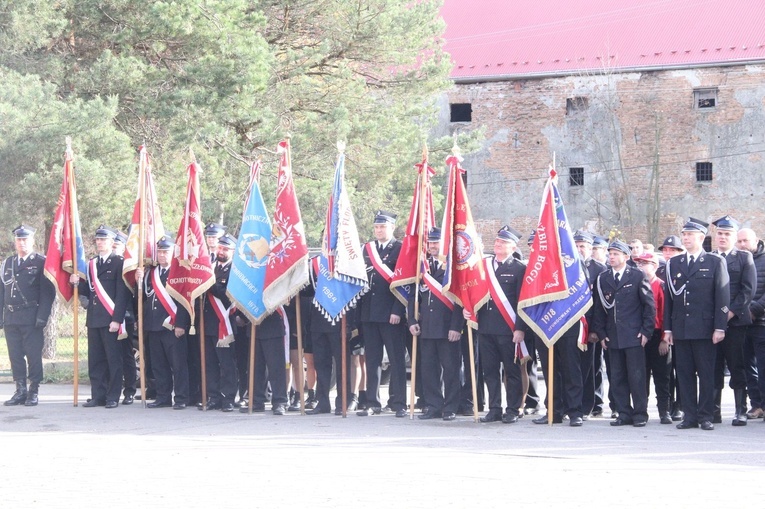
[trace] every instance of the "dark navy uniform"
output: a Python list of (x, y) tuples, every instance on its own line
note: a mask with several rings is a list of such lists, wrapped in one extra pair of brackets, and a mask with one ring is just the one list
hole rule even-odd
[[(88, 299), (86, 324), (88, 328), (88, 365), (91, 384), (91, 399), (89, 406), (95, 406), (105, 404), (111, 408), (119, 399), (123, 383), (123, 346), (118, 340), (119, 332), (109, 332), (110, 322), (123, 323), (127, 307), (131, 299), (131, 294), (122, 277), (123, 258), (115, 254), (110, 254), (104, 259), (98, 256), (89, 261), (87, 278), (79, 283), (80, 296)], [(97, 278), (114, 303), (114, 310), (112, 314), (106, 309), (96, 293), (95, 285), (91, 278), (91, 263), (96, 263)]]
[[(617, 423), (641, 425), (648, 421), (647, 404), (646, 363), (645, 354), (640, 335), (650, 339), (653, 333), (656, 309), (652, 290), (646, 276), (638, 269), (626, 265), (618, 282), (614, 278), (615, 270), (609, 269), (599, 275), (594, 294), (594, 316), (592, 328), (600, 340), (608, 338), (607, 349), (611, 364), (611, 384), (614, 400), (619, 416)], [(619, 241), (623, 245), (625, 254), (629, 256), (629, 246)]]
[[(284, 415), (288, 401), (286, 379), (287, 374), (286, 367), (288, 360), (285, 353), (285, 329), (283, 308), (267, 316), (256, 328), (254, 385), (253, 408), (259, 410), (264, 409), (267, 398), (267, 392), (269, 384), (272, 392), (271, 401), (273, 413), (277, 415)], [(240, 411), (245, 412), (248, 408), (242, 407)]]
[[(716, 349), (712, 339), (714, 331), (726, 331), (728, 307), (730, 302), (729, 279), (724, 260), (720, 257), (702, 250), (689, 268), (689, 253), (672, 257), (667, 264), (667, 282), (665, 294), (664, 328), (672, 334), (676, 355), (678, 386), (682, 399), (685, 418), (680, 427), (694, 427), (713, 420), (714, 400), (714, 369)], [(699, 390), (697, 400), (696, 381), (697, 373)]]
[[(461, 333), (465, 323), (461, 306), (454, 304), (452, 310), (436, 296), (425, 283), (421, 283), (419, 295), (419, 319), (415, 319), (415, 299), (410, 299), (407, 311), (409, 326), (419, 325), (420, 329), (418, 340), (421, 350), (422, 383), (425, 408), (422, 418), (456, 415), (459, 409), (460, 399), (460, 366), (461, 354), (460, 341), (448, 341), (449, 330)], [(430, 275), (439, 283), (443, 280), (444, 268), (437, 260), (430, 258), (429, 263)]]
[[(156, 382), (156, 401), (148, 406), (154, 407), (163, 406), (169, 406), (173, 404), (173, 391), (175, 395), (175, 405), (179, 410), (188, 404), (189, 390), (189, 380), (187, 355), (188, 350), (186, 333), (177, 338), (170, 322), (169, 314), (159, 299), (155, 290), (152, 277), (153, 273), (158, 272), (161, 283), (166, 284), (169, 268), (157, 266), (149, 269), (144, 277), (143, 292), (144, 305), (143, 316), (143, 325), (153, 361), (153, 369)], [(178, 310), (183, 309), (177, 302), (173, 300)]]
[[(403, 411), (406, 407), (406, 369), (404, 331), (405, 307), (391, 292), (389, 283), (376, 271), (367, 252), (364, 247), (364, 258), (369, 279), (369, 290), (360, 300), (360, 318), (365, 345), (366, 364), (367, 368), (366, 391), (367, 406), (372, 409), (378, 409), (382, 407), (379, 390), (384, 347), (387, 352), (391, 371), (388, 405), (393, 411)], [(380, 258), (387, 267), (394, 271), (402, 245), (397, 239), (392, 238), (383, 249), (378, 249), (379, 244), (374, 241), (370, 243), (370, 248), (378, 250)], [(391, 314), (401, 317), (401, 323), (394, 325), (389, 322)]]
[[(583, 391), (582, 402), (582, 410), (584, 415), (588, 415), (595, 409), (596, 403), (596, 369), (602, 369), (602, 347), (598, 348), (598, 343), (594, 344), (589, 344), (586, 351), (581, 352), (582, 362)], [(595, 284), (599, 275), (607, 269), (606, 265), (589, 257), (584, 263), (585, 269), (585, 273), (593, 295), (595, 291)], [(595, 306), (591, 306), (585, 315), (588, 324), (592, 324), (594, 315), (594, 310)], [(601, 406), (600, 410), (602, 413), (602, 388), (601, 386), (599, 397)]]
[[(10, 406), (29, 402), (29, 407), (36, 403), (38, 386), (43, 377), (42, 350), (44, 341), (43, 330), (49, 318), (55, 294), (54, 286), (44, 276), (45, 256), (32, 252), (22, 260), (17, 255), (7, 258), (0, 269), (3, 288), (0, 292), (0, 327), (4, 328), (12, 372), (17, 391), (6, 404)], [(31, 228), (22, 226), (13, 231), (18, 238), (27, 238), (32, 236), (33, 232)], [(27, 376), (31, 383), (28, 397), (26, 382)], [(34, 403), (30, 397), (34, 393)]]

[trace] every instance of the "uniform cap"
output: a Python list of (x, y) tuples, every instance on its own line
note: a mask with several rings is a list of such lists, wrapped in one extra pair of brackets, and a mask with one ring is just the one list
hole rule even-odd
[(729, 215), (723, 217), (718, 219), (712, 223), (716, 226), (718, 230), (728, 230), (739, 231), (739, 223), (733, 218)]
[(496, 239), (501, 240), (507, 242), (512, 241), (518, 243), (521, 236), (521, 234), (512, 228), (508, 225), (504, 225), (497, 233)]
[(33, 236), (36, 231), (36, 229), (22, 224), (12, 230), (15, 238), (27, 238)]
[(235, 248), (237, 243), (237, 239), (231, 235), (230, 234), (226, 234), (220, 238), (219, 241), (219, 245), (230, 248)]
[(127, 235), (121, 231), (117, 231), (115, 237), (115, 243), (117, 243), (126, 244), (127, 240)]
[(161, 250), (165, 250), (170, 249), (174, 246), (174, 241), (172, 237), (166, 234), (160, 238), (157, 242), (157, 248)]
[(690, 231), (695, 231), (700, 232), (706, 235), (708, 229), (709, 223), (703, 221), (692, 217), (689, 217), (682, 229), (683, 232)]
[(441, 229), (437, 227), (432, 227), (428, 233), (427, 237), (427, 241), (430, 242), (437, 242), (441, 240)]
[(600, 248), (607, 249), (608, 247), (608, 240), (604, 237), (595, 235), (593, 239), (593, 248)]
[(374, 224), (395, 224), (397, 216), (395, 213), (390, 212), (382, 210), (379, 210), (375, 213)]
[(221, 237), (225, 232), (226, 226), (221, 225), (214, 223), (208, 223), (205, 228), (205, 236), (210, 237)]
[(623, 253), (628, 256), (632, 255), (631, 254), (631, 250), (628, 244), (620, 240), (615, 240), (610, 243), (608, 247), (608, 251), (614, 250), (619, 251)]
[(113, 240), (117, 237), (117, 232), (115, 229), (108, 227), (104, 225), (100, 225), (96, 231), (95, 236), (96, 239), (101, 238), (109, 238)]
[(666, 238), (660, 248), (662, 250), (665, 248), (671, 248), (681, 250), (685, 250), (679, 237), (674, 235), (671, 235)]
[(577, 230), (573, 236), (575, 242), (585, 242), (591, 244), (593, 244), (594, 239), (592, 234), (588, 232), (580, 230)]

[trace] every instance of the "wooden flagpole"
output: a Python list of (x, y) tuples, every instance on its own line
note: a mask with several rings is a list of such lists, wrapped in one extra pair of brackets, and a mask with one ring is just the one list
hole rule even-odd
[[(549, 379), (547, 387), (548, 399), (547, 418), (548, 416), (548, 425), (552, 426), (554, 418), (554, 387), (555, 383), (554, 368), (554, 344), (548, 346), (548, 375)], [(554, 151), (553, 156), (553, 168), (555, 168), (556, 160), (556, 154)]]
[[(146, 218), (146, 169), (142, 152), (146, 149), (144, 145), (139, 156), (139, 238), (138, 267), (143, 274), (144, 265), (146, 234), (145, 222)], [(144, 321), (144, 314), (142, 289), (143, 277), (137, 281), (137, 311), (139, 362), (140, 383), (141, 389), (143, 407), (147, 408), (145, 366), (144, 331), (143, 323)], [(130, 335), (125, 339), (130, 341)]]
[(255, 358), (256, 324), (251, 323), (251, 328), (249, 352), (248, 390), (248, 414), (252, 414), (253, 408), (254, 382)]
[(474, 422), (479, 422), (478, 412), (477, 389), (476, 375), (473, 331), (469, 324), (465, 324), (468, 330), (469, 357), (471, 376), (471, 383), (473, 403), (473, 410)]
[(299, 294), (294, 297), (295, 301), (296, 313), (297, 342), (298, 354), (298, 364), (297, 368), (298, 378), (297, 382), (299, 386), (300, 403), (301, 415), (306, 415), (304, 394), (305, 390), (304, 373), (304, 361), (302, 335), (302, 328), (301, 307), (300, 298)]
[(343, 313), (341, 319), (341, 343), (342, 381), (342, 417), (347, 418), (347, 379), (348, 375), (347, 370), (347, 355), (348, 343), (346, 327), (347, 322), (346, 313)]
[[(427, 143), (423, 148), (423, 162), (422, 173), (419, 177), (420, 183), (419, 189), (418, 212), (418, 233), (417, 256), (414, 301), (414, 318), (419, 321), (419, 298), (420, 282), (422, 275), (421, 267), (422, 261), (423, 238), (425, 207), (424, 203), (426, 200), (426, 185), (428, 169), (428, 152)], [(410, 395), (410, 420), (414, 419), (414, 413), (416, 393), (416, 380), (417, 358), (418, 336), (413, 334), (412, 351), (412, 368)]]
[(207, 408), (206, 370), (205, 339), (204, 309), (204, 305), (205, 293), (199, 296), (199, 330), (196, 332), (200, 342), (200, 354), (201, 376), (201, 391), (202, 407), (205, 412)]
[[(72, 274), (77, 274), (78, 269), (76, 227), (76, 222), (74, 206), (74, 176), (73, 153), (71, 146), (72, 141), (71, 137), (66, 136), (66, 143), (65, 162), (70, 161), (69, 168), (67, 177), (69, 184), (70, 225), (72, 257)], [(79, 368), (79, 285), (75, 284), (73, 290), (73, 400), (73, 406), (78, 407)]]

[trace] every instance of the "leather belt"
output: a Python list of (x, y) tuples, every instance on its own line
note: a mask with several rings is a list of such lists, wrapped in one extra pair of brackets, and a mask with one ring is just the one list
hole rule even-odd
[(36, 302), (30, 302), (32, 303), (28, 303), (19, 305), (6, 305), (6, 309), (11, 312), (20, 311), (20, 310), (32, 308), (37, 307), (38, 303)]

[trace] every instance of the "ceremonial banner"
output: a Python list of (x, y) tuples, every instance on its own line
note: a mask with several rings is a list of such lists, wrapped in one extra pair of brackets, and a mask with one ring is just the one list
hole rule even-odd
[(279, 143), (278, 151), (281, 156), (277, 180), (277, 190), (273, 226), (271, 236), (270, 249), (263, 290), (263, 304), (271, 311), (286, 303), (304, 287), (308, 284), (308, 250), (305, 237), (305, 231), (301, 216), (293, 180), (289, 139)]
[[(145, 146), (141, 146), (139, 157), (138, 195), (135, 203), (124, 254), (123, 273), (123, 278), (128, 287), (132, 290), (135, 283), (135, 270), (139, 267), (141, 229), (143, 229), (144, 246), (143, 253), (145, 263), (151, 266), (157, 265), (157, 243), (165, 233), (158, 205), (156, 190), (154, 185), (149, 157)], [(144, 213), (143, 224), (141, 224), (141, 212), (143, 208)]]
[(248, 198), (245, 203), (240, 231), (235, 252), (232, 258), (232, 266), (227, 285), (227, 294), (236, 305), (237, 309), (243, 312), (253, 324), (258, 325), (273, 309), (268, 309), (263, 300), (263, 291), (270, 251), (269, 247), (272, 229), (259, 186), (260, 170), (260, 161), (251, 164), (251, 169)]
[(482, 242), (475, 228), (465, 187), (462, 177), (463, 170), (460, 166), (460, 159), (456, 156), (450, 156), (446, 161), (449, 172), (449, 181), (442, 227), (442, 242), (439, 258), (446, 263), (443, 285), (444, 293), (450, 296), (470, 314), (469, 325), (477, 329), (477, 310), (489, 300), (489, 288), (483, 263)]
[(336, 164), (334, 182), (327, 213), (321, 256), (316, 264), (317, 282), (314, 303), (332, 323), (343, 315), (368, 289), (367, 273), (356, 226), (344, 182), (344, 155), (341, 150)]
[(201, 295), (215, 283), (215, 276), (211, 266), (210, 256), (205, 241), (200, 209), (199, 168), (196, 162), (192, 162), (188, 167), (188, 180), (186, 200), (184, 211), (176, 240), (175, 255), (172, 259), (166, 286), (169, 294), (174, 298), (188, 311), (193, 326), (195, 315), (195, 299)]
[(422, 263), (427, 259), (426, 248), (426, 241), (428, 233), (435, 224), (435, 219), (431, 186), (430, 185), (431, 177), (435, 174), (435, 170), (428, 165), (428, 160), (424, 159), (422, 163), (414, 166), (418, 174), (413, 196), (409, 217), (401, 249), (390, 284), (390, 289), (399, 301), (406, 305), (408, 299), (414, 293), (412, 288), (408, 286), (416, 283), (417, 269), (418, 262), (421, 268), (421, 275), (423, 266), (427, 271), (427, 264)]
[(518, 313), (525, 321), (542, 339), (548, 347), (552, 346), (568, 329), (581, 319), (592, 304), (590, 289), (573, 238), (557, 186), (556, 172), (552, 169), (544, 191), (538, 226), (531, 250), (518, 305)]
[(73, 162), (73, 155), (71, 148), (67, 147), (65, 158), (63, 181), (58, 199), (50, 234), (44, 269), (45, 276), (53, 283), (60, 298), (67, 302), (71, 301), (74, 293), (73, 286), (69, 283), (70, 273), (77, 273), (81, 278), (85, 278), (87, 273), (87, 262), (82, 237), (77, 204)]

